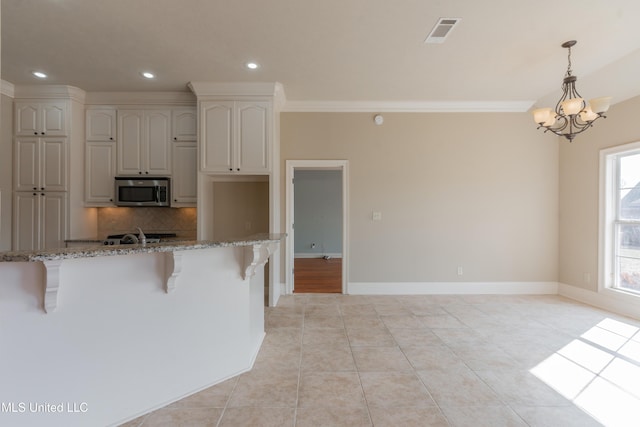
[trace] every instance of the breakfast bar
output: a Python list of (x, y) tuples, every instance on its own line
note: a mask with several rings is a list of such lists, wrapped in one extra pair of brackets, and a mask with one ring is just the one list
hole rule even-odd
[(117, 425), (251, 369), (264, 337), (264, 266), (283, 236), (264, 234), (245, 238), (220, 241), (183, 241), (98, 247), (79, 247), (42, 251), (0, 252), (0, 362), (5, 369), (0, 387), (0, 400), (5, 407), (2, 416), (11, 425)]

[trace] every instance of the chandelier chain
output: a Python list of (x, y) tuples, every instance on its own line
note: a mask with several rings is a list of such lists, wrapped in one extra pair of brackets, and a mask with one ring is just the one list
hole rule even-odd
[(571, 46), (569, 46), (568, 49), (568, 65), (566, 75), (568, 77), (572, 75), (572, 71), (571, 69), (572, 65), (571, 60)]

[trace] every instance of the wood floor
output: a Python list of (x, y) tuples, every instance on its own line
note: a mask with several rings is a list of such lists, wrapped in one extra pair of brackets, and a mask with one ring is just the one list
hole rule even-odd
[(336, 258), (324, 259), (322, 258), (295, 258), (294, 263), (294, 293), (342, 293), (342, 258)]

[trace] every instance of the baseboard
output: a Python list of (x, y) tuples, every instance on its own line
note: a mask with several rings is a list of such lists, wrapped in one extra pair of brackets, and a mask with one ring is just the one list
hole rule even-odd
[(558, 282), (400, 282), (396, 283), (382, 282), (349, 282), (346, 293), (354, 295), (428, 295), (461, 294), (471, 295), (486, 294), (558, 294)]
[(327, 256), (331, 258), (342, 258), (342, 253), (295, 253), (293, 258), (322, 258), (325, 256)]
[(631, 317), (636, 319), (640, 319), (640, 297), (611, 290), (606, 290), (602, 292), (596, 292), (566, 284), (559, 283), (558, 288), (558, 294), (565, 297), (590, 305), (620, 314)]

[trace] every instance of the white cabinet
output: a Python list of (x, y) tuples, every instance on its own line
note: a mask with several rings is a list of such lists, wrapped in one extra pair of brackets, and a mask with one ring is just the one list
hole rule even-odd
[(170, 146), (171, 110), (118, 110), (117, 139), (117, 174), (122, 176), (145, 175), (159, 175), (166, 176), (171, 174), (171, 153)]
[(172, 178), (172, 206), (179, 207), (196, 206), (197, 198), (197, 147), (196, 142), (174, 142), (172, 148), (173, 173)]
[(201, 119), (201, 172), (245, 174), (265, 174), (270, 172), (270, 135), (273, 118), (271, 103), (264, 101), (202, 101), (200, 109)]
[(172, 141), (196, 141), (197, 137), (197, 119), (196, 108), (177, 108), (172, 110)]
[(14, 182), (16, 191), (67, 191), (68, 187), (67, 182), (67, 138), (48, 137), (44, 138), (30, 137), (17, 137), (15, 142), (14, 151)]
[(101, 141), (103, 142), (116, 140), (116, 109), (98, 108), (100, 109), (91, 109), (86, 111), (86, 141)]
[(18, 136), (67, 136), (67, 101), (15, 101), (15, 134)]
[(87, 142), (85, 149), (85, 206), (114, 206), (114, 193), (115, 189), (114, 180), (116, 173), (116, 150), (115, 143), (107, 142)]
[(67, 192), (45, 192), (38, 191), (34, 192), (14, 192), (14, 223), (13, 234), (14, 250), (39, 250), (57, 248), (65, 246), (64, 240), (67, 233), (68, 216), (67, 211)]

